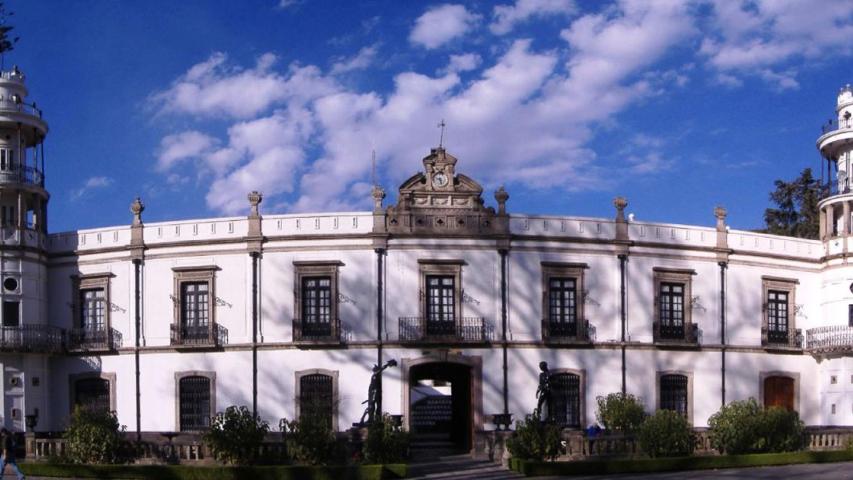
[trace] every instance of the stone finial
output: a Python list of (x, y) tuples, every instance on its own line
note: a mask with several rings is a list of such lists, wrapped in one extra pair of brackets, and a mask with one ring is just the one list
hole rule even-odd
[(727, 215), (727, 210), (721, 206), (717, 206), (714, 210), (714, 214), (717, 220), (716, 225), (717, 230), (725, 230), (725, 222)]
[(130, 208), (131, 213), (134, 214), (133, 225), (142, 225), (142, 220), (141, 215), (145, 208), (144, 204), (139, 197), (136, 197), (134, 201), (131, 203)]
[(503, 185), (502, 185), (495, 191), (494, 196), (495, 199), (498, 203), (498, 215), (506, 215), (506, 203), (509, 198), (509, 195), (506, 191)]
[(251, 207), (250, 217), (259, 217), (259, 205), (263, 199), (263, 194), (257, 191), (253, 191), (246, 195)]
[(385, 191), (379, 185), (373, 185), (371, 193), (374, 203), (374, 212), (382, 212), (382, 204), (384, 199), (386, 195)]
[(625, 222), (624, 211), (628, 204), (627, 200), (623, 196), (618, 196), (613, 199), (613, 204), (617, 211), (616, 218), (616, 222)]

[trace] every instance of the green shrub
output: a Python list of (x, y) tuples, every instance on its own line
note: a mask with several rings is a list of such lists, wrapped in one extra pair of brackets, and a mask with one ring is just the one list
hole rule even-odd
[(290, 459), (296, 463), (306, 465), (326, 465), (339, 462), (342, 456), (339, 450), (334, 432), (327, 416), (317, 411), (310, 410), (302, 413), (298, 420), (286, 422), (286, 447)]
[(107, 464), (120, 463), (126, 460), (130, 449), (124, 438), (125, 426), (119, 424), (115, 412), (107, 412), (84, 408), (77, 406), (72, 413), (64, 437), (66, 444), (65, 456), (69, 462), (77, 464)]
[(659, 410), (653, 415), (647, 417), (639, 429), (638, 439), (642, 450), (651, 457), (663, 457), (686, 456), (693, 454), (696, 440), (692, 427), (683, 415), (671, 410)]
[(368, 428), (367, 438), (363, 448), (364, 463), (377, 464), (399, 463), (407, 456), (409, 445), (409, 436), (407, 431), (396, 430), (388, 414), (383, 414), (380, 418), (376, 419)]
[(607, 431), (615, 432), (631, 433), (637, 431), (645, 418), (646, 414), (641, 400), (633, 395), (618, 392), (609, 394), (606, 397), (598, 396), (597, 399), (598, 410), (596, 415), (599, 422)]
[(803, 448), (804, 440), (804, 424), (799, 418), (798, 413), (778, 406), (763, 409), (759, 430), (762, 434), (761, 452), (781, 452), (796, 451)]
[(560, 428), (553, 424), (539, 421), (532, 416), (528, 416), (525, 420), (516, 422), (516, 429), (512, 436), (507, 442), (507, 446), (512, 456), (526, 460), (542, 461), (546, 459), (553, 460), (560, 454), (561, 448)]
[(804, 426), (796, 412), (789, 412), (781, 407), (762, 408), (753, 397), (747, 400), (730, 402), (709, 418), (709, 435), (712, 447), (722, 453), (733, 454), (792, 451), (802, 448)]
[(210, 429), (205, 433), (203, 438), (206, 444), (210, 447), (215, 458), (225, 463), (245, 465), (254, 462), (257, 458), (260, 447), (269, 429), (268, 423), (253, 416), (252, 412), (245, 406), (230, 406), (223, 412), (219, 412), (213, 417)]

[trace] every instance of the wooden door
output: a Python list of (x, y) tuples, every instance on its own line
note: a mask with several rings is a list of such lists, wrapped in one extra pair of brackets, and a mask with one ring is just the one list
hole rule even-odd
[(771, 376), (764, 380), (764, 407), (777, 406), (783, 407), (790, 411), (794, 410), (794, 379), (789, 377), (777, 376)]

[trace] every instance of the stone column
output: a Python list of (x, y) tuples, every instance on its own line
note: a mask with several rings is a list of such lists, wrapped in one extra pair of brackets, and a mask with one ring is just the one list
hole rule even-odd
[(821, 240), (825, 240), (827, 238), (826, 231), (826, 209), (822, 208), (819, 214), (819, 236)]
[(826, 207), (827, 222), (826, 228), (827, 226), (827, 240), (833, 236), (835, 228), (834, 213), (834, 205), (831, 204)]
[(850, 205), (849, 201), (844, 201), (842, 204), (843, 218), (842, 220), (839, 234), (843, 236), (847, 236), (850, 231)]

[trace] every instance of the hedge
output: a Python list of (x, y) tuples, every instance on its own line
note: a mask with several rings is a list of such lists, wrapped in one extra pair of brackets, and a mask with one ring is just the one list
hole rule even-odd
[(853, 461), (853, 450), (849, 450), (809, 452), (807, 451), (764, 454), (729, 455), (715, 456), (700, 456), (669, 458), (614, 460), (601, 460), (558, 462), (539, 462), (527, 461), (515, 458), (510, 458), (510, 468), (527, 476), (598, 475), (604, 474), (641, 473), (749, 467), (812, 463), (840, 462)]
[(406, 478), (407, 466), (403, 464), (347, 466), (243, 466), (239, 467), (168, 465), (69, 465), (30, 463), (22, 463), (18, 465), (26, 476), (65, 477), (106, 479), (171, 480), (287, 480), (293, 479), (330, 480), (344, 479), (349, 480), (379, 480), (399, 478)]

